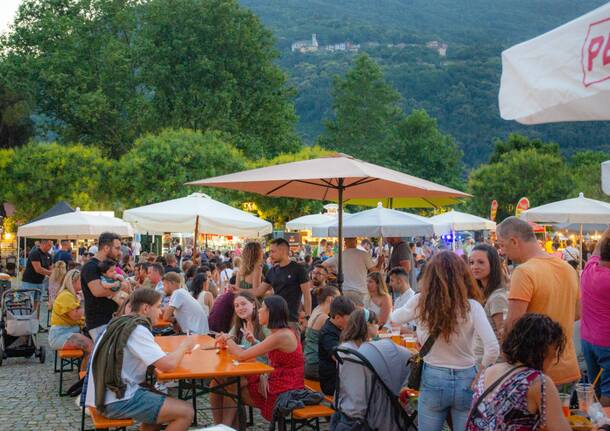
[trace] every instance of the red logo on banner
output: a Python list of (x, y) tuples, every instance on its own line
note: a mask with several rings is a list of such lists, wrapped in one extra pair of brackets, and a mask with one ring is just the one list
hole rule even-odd
[(583, 76), (583, 83), (585, 87), (610, 79), (610, 18), (595, 22), (589, 25), (586, 37), (581, 52), (581, 64)]

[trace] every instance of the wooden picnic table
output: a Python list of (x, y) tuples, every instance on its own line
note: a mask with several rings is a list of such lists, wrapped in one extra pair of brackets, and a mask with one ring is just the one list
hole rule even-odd
[(170, 321), (169, 321), (161, 319), (157, 319), (157, 320), (153, 326), (153, 328), (164, 328), (170, 326), (171, 326), (174, 324)]
[[(272, 372), (273, 368), (265, 364), (254, 361), (237, 362), (233, 356), (225, 349), (215, 349), (214, 344), (214, 338), (207, 335), (190, 335), (196, 338), (196, 343), (200, 345), (195, 351), (185, 354), (178, 367), (170, 372), (154, 371), (158, 381), (175, 380), (181, 380), (190, 381), (191, 385), (193, 407), (195, 412), (194, 425), (197, 425), (197, 382), (201, 381), (206, 393), (215, 393), (235, 399), (239, 413), (241, 411), (242, 402), (240, 391), (235, 394), (228, 392), (225, 388), (236, 383), (238, 388), (240, 379), (244, 376), (266, 374)], [(155, 340), (164, 352), (174, 351), (185, 338), (185, 334), (176, 336), (156, 336)], [(224, 383), (219, 381), (217, 386), (211, 386), (205, 383), (205, 379), (223, 379)], [(238, 413), (240, 430), (245, 430), (245, 419)]]

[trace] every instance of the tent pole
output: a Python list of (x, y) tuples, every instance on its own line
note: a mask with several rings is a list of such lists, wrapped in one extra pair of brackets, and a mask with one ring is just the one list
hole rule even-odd
[(579, 266), (579, 270), (582, 270), (583, 258), (583, 224), (580, 224), (580, 247)]
[(456, 252), (456, 239), (455, 230), (455, 226), (452, 226), (451, 234), (452, 236), (452, 251)]
[(343, 277), (342, 253), (343, 243), (343, 202), (344, 180), (343, 178), (339, 178), (338, 181), (338, 266), (337, 283), (340, 291), (342, 291)]
[(16, 278), (19, 274), (20, 260), (20, 238), (18, 235), (16, 239), (17, 241), (17, 253), (16, 272)]

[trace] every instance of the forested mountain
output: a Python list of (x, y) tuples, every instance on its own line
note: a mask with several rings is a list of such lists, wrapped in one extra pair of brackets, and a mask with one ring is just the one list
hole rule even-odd
[[(465, 152), (464, 161), (471, 166), (487, 160), (494, 138), (504, 138), (511, 132), (518, 132), (529, 136), (558, 142), (563, 152), (569, 154), (582, 149), (599, 149), (610, 151), (610, 122), (586, 123), (570, 123), (528, 127), (502, 120), (499, 115), (497, 101), (501, 68), (500, 54), (502, 50), (556, 27), (605, 3), (601, 0), (425, 0), (241, 0), (242, 4), (252, 9), (276, 35), (281, 65), (296, 90), (296, 110), (299, 117), (298, 131), (306, 142), (314, 143), (323, 129), (325, 120), (330, 118), (331, 97), (330, 92), (334, 75), (343, 75), (352, 64), (355, 52), (345, 51), (290, 52), (294, 41), (310, 39), (315, 32), (320, 47), (349, 41), (380, 63), (389, 82), (401, 93), (404, 109), (423, 108), (437, 119), (442, 130), (453, 135)], [(440, 56), (438, 49), (425, 46), (431, 41), (438, 41), (439, 45), (447, 45), (446, 56)]]

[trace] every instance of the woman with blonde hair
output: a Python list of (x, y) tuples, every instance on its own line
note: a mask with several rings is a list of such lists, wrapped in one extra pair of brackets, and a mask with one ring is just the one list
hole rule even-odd
[(241, 290), (256, 289), (260, 286), (262, 279), (263, 250), (259, 242), (250, 242), (246, 244), (241, 253), (241, 261), (239, 265), (236, 265), (236, 280), (235, 285)]
[(80, 269), (73, 269), (66, 274), (59, 290), (53, 304), (51, 319), (51, 328), (49, 332), (49, 344), (51, 348), (55, 350), (68, 349), (80, 349), (88, 353), (92, 351), (93, 343), (89, 338), (80, 332), (84, 326), (84, 311), (81, 307), (79, 296), (81, 289)]
[(420, 283), (420, 293), (411, 298), (406, 305), (391, 313), (391, 322), (406, 323), (416, 319), (418, 340), (422, 345), (423, 367), (418, 407), (419, 429), (430, 431), (441, 430), (450, 413), (454, 430), (465, 430), (473, 395), (471, 386), (477, 374), (476, 359), (473, 340), (476, 334), (482, 339), (483, 345), (482, 367), (486, 367), (496, 362), (499, 352), (498, 342), (481, 303), (483, 299), (481, 292), (466, 263), (461, 257), (451, 251), (444, 251), (434, 255), (427, 265)]
[(64, 278), (67, 272), (67, 268), (66, 264), (63, 260), (59, 260), (53, 264), (50, 277), (49, 275), (48, 296), (48, 305), (49, 311), (52, 307), (53, 303), (64, 280)]
[(384, 278), (380, 272), (373, 272), (367, 275), (367, 287), (370, 298), (369, 308), (377, 315), (380, 327), (381, 326), (385, 325), (388, 320), (390, 313), (392, 310), (392, 300), (387, 288)]

